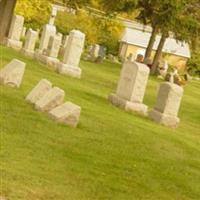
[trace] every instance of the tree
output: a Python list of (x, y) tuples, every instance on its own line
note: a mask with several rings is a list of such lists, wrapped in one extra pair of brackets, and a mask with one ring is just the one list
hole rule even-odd
[(193, 38), (197, 36), (200, 32), (199, 31), (200, 27), (199, 26), (199, 9), (196, 9), (199, 4), (199, 1), (197, 0), (174, 1), (172, 0), (170, 4), (168, 4), (168, 12), (160, 18), (159, 22), (162, 35), (158, 48), (155, 55), (151, 69), (151, 73), (154, 74), (156, 73), (158, 64), (162, 54), (162, 50), (166, 39), (169, 33), (169, 32), (173, 32), (176, 39), (182, 41), (191, 42)]
[(41, 25), (45, 24), (48, 20), (51, 9), (51, 7), (50, 0), (28, 0), (18, 0), (15, 12), (20, 15), (24, 16), (25, 18), (26, 25), (36, 29), (41, 27)]
[(10, 1), (4, 0), (0, 0), (0, 43), (3, 43), (4, 39), (8, 34), (9, 29), (10, 25), (10, 24), (12, 17), (16, 2), (16, 0), (8, 0)]

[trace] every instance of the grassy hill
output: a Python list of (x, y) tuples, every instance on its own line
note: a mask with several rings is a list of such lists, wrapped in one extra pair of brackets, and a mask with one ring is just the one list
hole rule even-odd
[[(200, 82), (192, 82), (186, 86), (180, 112), (181, 122), (179, 128), (175, 129), (166, 128), (136, 114), (131, 114), (113, 106), (107, 101), (108, 94), (115, 90), (121, 66), (107, 62), (98, 65), (82, 61), (83, 77), (79, 80), (61, 75), (51, 71), (37, 62), (28, 58), (13, 50), (0, 46), (0, 67), (2, 67), (12, 59), (17, 58), (27, 63), (24, 79), (20, 89), (15, 89), (5, 86), (0, 86), (0, 129), (1, 133), (0, 170), (1, 182), (0, 195), (5, 196), (12, 200), (162, 200), (200, 200)], [(79, 125), (77, 129), (73, 129), (61, 124), (57, 124), (49, 119), (46, 114), (35, 111), (32, 106), (26, 103), (24, 98), (41, 78), (47, 78), (55, 85), (65, 90), (67, 99), (83, 107)], [(144, 101), (150, 108), (154, 105), (159, 82), (153, 78), (150, 78)]]

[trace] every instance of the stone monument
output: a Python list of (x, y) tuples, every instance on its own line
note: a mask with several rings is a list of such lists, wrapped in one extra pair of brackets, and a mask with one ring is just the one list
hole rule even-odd
[(21, 49), (23, 44), (20, 40), (21, 34), (23, 29), (24, 21), (24, 17), (19, 15), (14, 15), (12, 19), (11, 25), (10, 28), (8, 37), (6, 41), (6, 45), (9, 47), (11, 47), (18, 50)]
[(59, 73), (67, 75), (78, 78), (82, 77), (81, 76), (81, 70), (79, 66), (79, 64), (82, 52), (84, 47), (85, 35), (85, 34), (77, 30), (74, 30), (70, 32), (67, 44), (67, 46), (65, 50), (64, 57), (62, 62), (58, 63), (58, 69)]
[(31, 30), (33, 29), (29, 29), (27, 32), (25, 40), (25, 42), (24, 46), (21, 51), (23, 53), (26, 55), (31, 56), (31, 57), (34, 56), (34, 51), (36, 43), (38, 36), (38, 32), (36, 31)]
[(139, 63), (135, 62), (126, 61), (123, 65), (120, 77), (118, 84), (116, 93), (109, 96), (109, 101), (110, 99), (111, 103), (124, 109), (127, 111), (132, 111), (137, 112), (145, 116), (147, 115), (147, 111), (148, 107), (142, 103), (143, 101), (144, 96), (150, 70), (149, 69), (146, 65)]
[(176, 84), (168, 82), (165, 82), (161, 84), (158, 92), (157, 99), (154, 109), (149, 112), (149, 118), (157, 122), (166, 126), (173, 127), (177, 127), (178, 123), (179, 123), (180, 119), (177, 117), (180, 106), (181, 101), (183, 94), (183, 88), (179, 86)]

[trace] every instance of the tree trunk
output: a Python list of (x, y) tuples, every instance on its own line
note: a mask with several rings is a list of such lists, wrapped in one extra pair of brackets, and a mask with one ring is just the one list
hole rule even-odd
[(145, 55), (144, 62), (144, 63), (149, 64), (147, 63), (148, 61), (151, 57), (151, 55), (153, 50), (153, 46), (155, 42), (156, 38), (156, 37), (158, 30), (157, 26), (155, 25), (153, 28), (153, 30), (148, 44)]
[(161, 57), (162, 55), (162, 51), (167, 37), (167, 33), (163, 33), (159, 43), (158, 48), (154, 57), (153, 63), (151, 67), (151, 74), (155, 74), (157, 72), (157, 68)]
[(7, 37), (9, 30), (11, 21), (13, 14), (13, 13), (16, 3), (17, 0), (0, 0), (0, 43), (3, 43), (5, 37)]

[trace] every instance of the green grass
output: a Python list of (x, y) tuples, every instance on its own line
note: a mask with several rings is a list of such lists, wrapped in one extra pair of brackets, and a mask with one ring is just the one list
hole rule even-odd
[[(0, 47), (0, 67), (2, 67), (12, 59), (17, 58), (27, 63), (25, 74), (20, 89), (16, 89), (5, 86), (0, 86), (0, 120), (1, 140), (0, 163), (1, 186), (0, 195), (5, 196), (12, 200), (189, 200), (200, 200), (200, 82), (192, 82), (186, 86), (180, 112), (181, 122), (179, 128), (175, 129), (166, 128), (136, 114), (131, 114), (113, 106), (107, 101), (108, 94), (115, 90), (120, 70), (120, 65), (107, 62), (99, 65), (82, 61), (83, 76), (81, 80), (63, 76), (49, 70), (44, 66), (35, 61), (23, 56), (19, 53), (4, 47)], [(32, 106), (26, 103), (24, 98), (37, 82), (43, 78), (48, 79), (55, 85), (65, 90), (67, 99), (83, 107), (78, 127), (74, 129), (61, 124), (57, 124), (50, 120), (46, 114), (35, 111)], [(157, 89), (159, 84), (154, 78), (150, 78), (144, 101), (151, 108), (155, 102)]]

